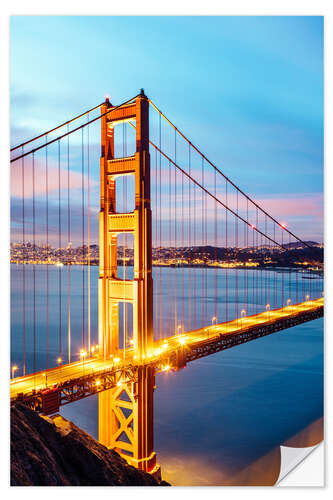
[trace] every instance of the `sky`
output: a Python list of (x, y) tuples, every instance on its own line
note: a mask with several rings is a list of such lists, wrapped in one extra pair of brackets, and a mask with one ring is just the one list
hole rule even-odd
[[(283, 219), (291, 230), (306, 240), (323, 241), (323, 17), (140, 17), (12, 16), (11, 22), (11, 143), (15, 145), (80, 113), (104, 100), (107, 94), (115, 105), (137, 94), (142, 87), (146, 93), (193, 143), (231, 179), (279, 220)], [(13, 208), (18, 210), (20, 195), (14, 181), (12, 185)], [(94, 190), (98, 193), (98, 169), (97, 165)], [(27, 189), (24, 197), (31, 197), (31, 190)], [(99, 138), (92, 135), (97, 148)]]

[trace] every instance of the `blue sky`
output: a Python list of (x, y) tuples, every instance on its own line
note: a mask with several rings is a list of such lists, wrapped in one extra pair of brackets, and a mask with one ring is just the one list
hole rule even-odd
[(13, 144), (55, 125), (102, 101), (107, 93), (115, 104), (135, 95), (143, 87), (146, 93), (192, 141), (238, 185), (279, 217), (279, 206), (287, 205), (298, 214), (284, 218), (290, 228), (306, 239), (322, 240), (323, 140), (323, 17), (100, 17), (16, 16), (11, 18), (11, 123)]

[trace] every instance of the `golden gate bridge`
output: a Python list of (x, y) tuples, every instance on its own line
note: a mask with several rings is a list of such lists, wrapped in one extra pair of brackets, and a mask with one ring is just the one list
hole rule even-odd
[[(114, 107), (109, 99), (70, 120), (11, 149), (12, 197), (16, 200), (12, 212), (12, 240), (19, 249), (19, 306), (16, 313), (23, 315), (16, 341), (20, 346), (21, 366), (13, 365), (10, 387), (11, 403), (21, 402), (40, 412), (51, 414), (59, 411), (59, 407), (95, 394), (99, 395), (99, 441), (116, 450), (132, 465), (159, 476), (160, 470), (154, 449), (153, 422), (153, 397), (156, 373), (181, 369), (194, 360), (320, 317), (324, 308), (321, 275), (310, 269), (297, 273), (289, 257), (295, 247), (304, 251), (312, 247), (260, 206), (234, 183), (191, 142), (141, 90), (140, 94)], [(91, 291), (97, 284), (93, 282), (91, 260), (92, 240), (99, 236), (98, 314), (93, 314)], [(73, 267), (76, 263), (82, 276), (79, 284), (73, 280)], [(102, 144), (98, 169), (96, 144)], [(80, 246), (75, 250), (73, 243), (74, 238)], [(80, 314), (82, 322), (73, 319)], [(41, 282), (46, 295), (41, 295)], [(56, 285), (58, 298), (54, 300)]]

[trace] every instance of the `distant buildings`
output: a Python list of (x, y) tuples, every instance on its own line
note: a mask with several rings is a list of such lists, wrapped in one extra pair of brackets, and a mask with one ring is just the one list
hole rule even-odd
[[(184, 247), (156, 247), (152, 249), (152, 262), (154, 266), (201, 267), (242, 268), (285, 267), (295, 267), (311, 269), (318, 271), (323, 269), (323, 245), (316, 244), (311, 248), (290, 246), (290, 250), (284, 251), (279, 247), (224, 248), (208, 246)], [(99, 246), (94, 244), (89, 246), (84, 245), (73, 248), (70, 243), (67, 247), (57, 248), (43, 244), (34, 245), (30, 242), (24, 243), (12, 243), (10, 247), (10, 262), (20, 264), (80, 265), (99, 265)], [(125, 263), (130, 266), (134, 264), (134, 249), (118, 246), (118, 265)]]

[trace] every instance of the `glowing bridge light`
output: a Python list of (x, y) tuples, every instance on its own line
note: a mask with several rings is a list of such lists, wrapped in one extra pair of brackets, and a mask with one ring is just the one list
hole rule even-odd
[(181, 345), (185, 345), (186, 343), (186, 339), (187, 338), (183, 337), (179, 339), (179, 342)]
[(60, 357), (57, 358), (57, 363), (60, 364), (62, 363), (62, 358)]
[(288, 298), (287, 303), (288, 307), (291, 303), (291, 299), (289, 298)]
[(13, 379), (15, 375), (15, 371), (18, 370), (18, 366), (17, 365), (13, 365), (15, 366), (12, 366), (12, 377)]
[(114, 362), (117, 363), (120, 361), (120, 358), (116, 357), (115, 359), (114, 357)]
[(122, 382), (120, 381), (118, 381), (117, 384), (118, 387), (121, 387), (122, 386)]
[(256, 228), (255, 225), (251, 224), (251, 228), (254, 229)]
[(266, 307), (266, 311), (269, 311), (270, 309), (270, 304), (266, 304), (265, 309)]
[(242, 309), (241, 312), (241, 317), (243, 318), (246, 314), (246, 310), (244, 309)]
[(163, 371), (169, 371), (170, 370), (170, 366), (169, 365), (165, 365), (163, 368)]
[(99, 386), (101, 383), (101, 381), (99, 380), (96, 381), (96, 386)]
[(308, 301), (310, 297), (308, 293), (306, 296), (306, 300)]
[(214, 316), (213, 318), (212, 316), (211, 322), (212, 320), (212, 325), (214, 325), (215, 324), (216, 326), (217, 320), (216, 316)]

